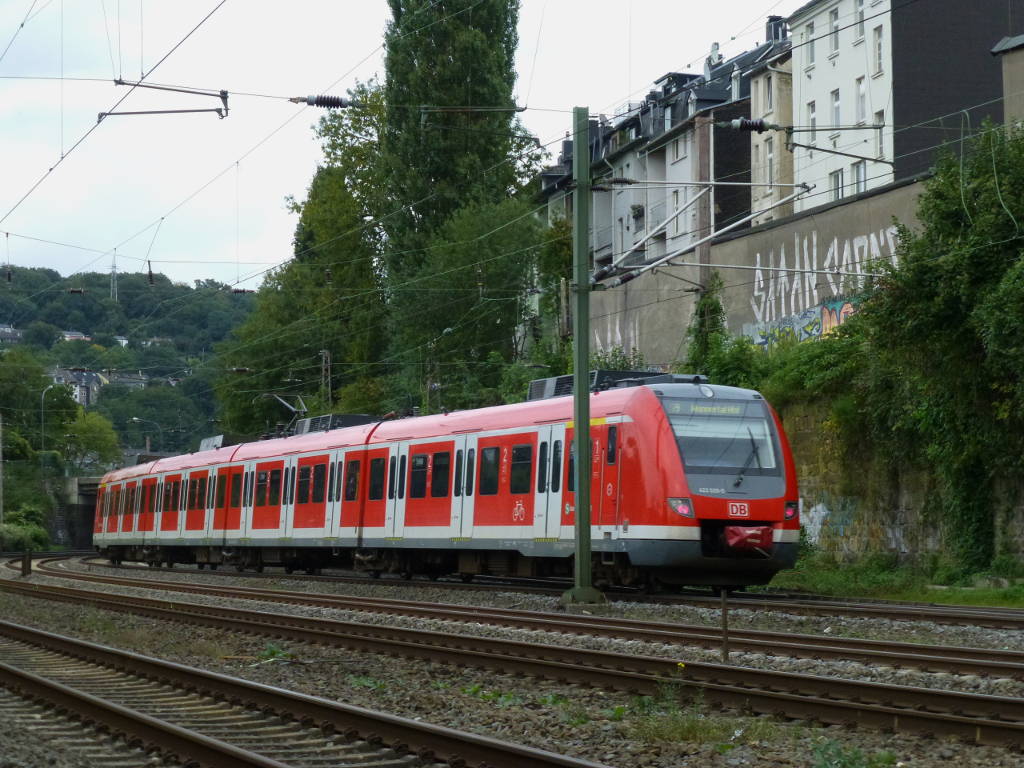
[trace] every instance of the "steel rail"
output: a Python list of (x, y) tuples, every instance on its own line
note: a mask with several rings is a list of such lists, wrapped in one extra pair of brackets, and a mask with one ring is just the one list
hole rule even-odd
[[(720, 647), (722, 640), (721, 629), (716, 627), (569, 614), (558, 615), (536, 611), (321, 594), (233, 586), (229, 588), (212, 585), (97, 575), (53, 568), (46, 564), (39, 567), (42, 572), (66, 579), (212, 596), (398, 615), (450, 621), (485, 623), (562, 633), (581, 634), (672, 644), (694, 644), (709, 648)], [(730, 630), (729, 641), (733, 650), (810, 658), (826, 658), (914, 667), (935, 671), (1024, 678), (1024, 652), (994, 649), (966, 648), (837, 637), (828, 637), (756, 630)]]
[[(731, 596), (732, 608), (756, 610), (778, 610), (801, 615), (875, 617), (901, 621), (917, 620), (943, 624), (1024, 630), (1024, 609), (908, 602), (867, 599), (861, 601), (843, 600), (828, 596), (813, 595), (797, 598), (791, 595), (754, 594), (738, 592)], [(504, 589), (533, 594), (560, 595), (565, 586), (547, 587), (531, 583), (494, 583), (430, 582), (392, 579), (388, 580), (341, 576), (293, 576), (289, 574), (288, 578), (316, 581), (417, 587), (442, 585), (446, 588), (474, 591)], [(651, 595), (611, 590), (607, 593), (609, 600), (676, 605), (692, 605), (718, 608), (720, 598), (703, 595)], [(244, 573), (244, 578), (284, 578), (283, 573)], [(238, 574), (210, 569), (209, 574), (237, 578)], [(175, 569), (139, 568), (146, 571)]]
[(229, 630), (465, 666), (474, 666), (649, 694), (657, 693), (667, 685), (698, 687), (710, 702), (763, 713), (835, 723), (860, 724), (887, 729), (950, 734), (979, 744), (1024, 745), (1024, 699), (866, 682), (784, 672), (497, 639), (240, 610), (119, 595), (107, 597), (85, 590), (24, 584), (0, 579), (0, 589), (125, 611), (173, 621), (194, 623)]
[[(0, 620), (0, 635), (133, 675), (162, 681), (207, 695), (255, 708), (319, 727), (324, 731), (343, 733), (349, 738), (361, 737), (370, 742), (387, 744), (397, 751), (411, 752), (426, 760), (442, 760), (450, 764), (499, 768), (605, 768), (600, 764), (538, 749), (337, 702), (132, 653), (7, 622)], [(212, 757), (204, 760), (190, 751), (192, 746), (173, 750), (213, 766), (261, 766), (265, 768), (287, 768), (282, 763), (232, 747), (221, 756), (211, 751)], [(87, 705), (100, 707), (101, 719), (111, 716), (118, 718), (116, 728), (135, 733), (134, 713), (124, 707), (90, 697)], [(164, 730), (181, 732), (170, 736), (184, 738), (189, 732), (147, 716), (154, 733), (147, 733), (146, 738), (165, 739)], [(255, 759), (251, 762), (227, 762), (228, 759)], [(45, 697), (50, 696), (40, 687), (37, 694)], [(66, 691), (57, 691), (54, 695), (67, 695)], [(91, 717), (87, 709), (81, 716)], [(207, 746), (220, 749), (217, 743)], [(204, 736), (207, 742), (217, 742)]]

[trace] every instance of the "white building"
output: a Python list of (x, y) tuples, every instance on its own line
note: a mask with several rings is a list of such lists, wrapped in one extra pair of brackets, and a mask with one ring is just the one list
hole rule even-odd
[(815, 186), (813, 193), (797, 200), (797, 212), (893, 182), (893, 88), (891, 0), (814, 0), (791, 15), (793, 122), (800, 130), (793, 131), (794, 146), (793, 151), (794, 179)]

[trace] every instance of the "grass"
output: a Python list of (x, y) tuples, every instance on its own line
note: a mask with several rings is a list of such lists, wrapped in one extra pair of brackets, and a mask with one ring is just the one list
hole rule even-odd
[(1013, 570), (983, 574), (968, 574), (936, 562), (913, 565), (899, 564), (894, 556), (877, 554), (865, 556), (852, 562), (839, 562), (831, 553), (811, 552), (802, 556), (794, 569), (777, 574), (770, 585), (774, 588), (796, 590), (841, 597), (880, 598), (906, 601), (1001, 607), (1024, 607), (1024, 584), (1018, 583), (1006, 587), (970, 586), (979, 577), (982, 584), (990, 577), (1014, 578)]

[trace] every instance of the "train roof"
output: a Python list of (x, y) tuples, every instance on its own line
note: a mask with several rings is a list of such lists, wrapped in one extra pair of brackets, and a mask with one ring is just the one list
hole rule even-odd
[[(356, 446), (513, 428), (520, 426), (568, 421), (573, 418), (573, 399), (572, 395), (561, 397), (462, 411), (385, 421), (268, 440), (245, 443), (216, 449), (163, 458), (151, 463), (114, 470), (106, 474), (101, 482), (106, 483), (126, 480), (143, 475), (189, 470), (193, 468), (239, 462), (271, 456), (281, 456)], [(622, 413), (634, 399), (644, 399), (656, 394), (673, 397), (709, 397), (723, 397), (731, 399), (758, 399), (762, 396), (752, 390), (708, 384), (665, 383), (614, 388), (592, 394), (590, 400), (591, 418), (600, 418)]]

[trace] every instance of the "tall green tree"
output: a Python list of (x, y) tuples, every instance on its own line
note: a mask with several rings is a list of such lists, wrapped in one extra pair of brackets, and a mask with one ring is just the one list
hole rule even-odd
[(386, 76), (384, 89), (386, 110), (381, 143), (383, 168), (389, 202), (395, 211), (384, 221), (389, 241), (387, 264), (390, 276), (400, 281), (415, 275), (425, 259), (421, 250), (453, 213), (466, 204), (496, 204), (519, 185), (515, 164), (508, 161), (521, 142), (514, 110), (513, 89), (515, 80), (514, 59), (517, 42), (518, 0), (389, 0), (392, 17), (385, 32)]

